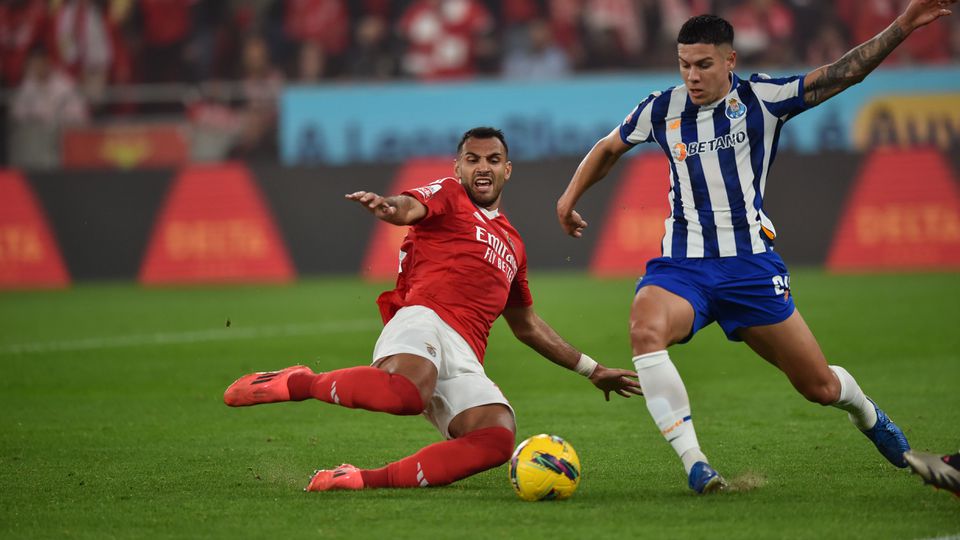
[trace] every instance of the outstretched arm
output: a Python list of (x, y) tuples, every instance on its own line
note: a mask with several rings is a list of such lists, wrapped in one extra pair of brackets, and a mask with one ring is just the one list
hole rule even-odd
[(618, 127), (594, 145), (579, 165), (567, 188), (558, 201), (557, 206), (557, 212), (560, 225), (568, 235), (578, 238), (582, 236), (582, 231), (588, 224), (574, 208), (578, 200), (587, 189), (605, 177), (616, 162), (630, 147), (620, 139)]
[[(507, 307), (502, 314), (516, 337), (521, 341), (554, 363), (587, 376), (596, 387), (603, 391), (608, 402), (610, 392), (615, 392), (624, 397), (628, 397), (632, 394), (642, 395), (639, 383), (628, 377), (636, 377), (636, 373), (628, 370), (608, 368), (599, 363), (588, 373), (584, 366), (592, 366), (593, 362), (569, 344), (551, 327), (536, 314), (532, 307)], [(586, 358), (582, 363), (580, 358)]]
[(815, 106), (863, 80), (871, 72), (913, 31), (943, 16), (952, 14), (949, 6), (958, 0), (913, 0), (899, 17), (882, 32), (873, 38), (849, 51), (834, 63), (815, 69), (805, 76), (804, 101), (809, 106)]
[(384, 197), (372, 192), (359, 191), (345, 195), (346, 199), (358, 202), (379, 219), (395, 225), (412, 225), (427, 215), (426, 206), (413, 197), (406, 195), (399, 195)]

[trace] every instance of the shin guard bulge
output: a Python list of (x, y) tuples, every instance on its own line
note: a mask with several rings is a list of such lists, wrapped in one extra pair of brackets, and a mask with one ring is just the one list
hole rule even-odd
[(473, 431), (459, 438), (436, 443), (423, 448), (414, 454), (379, 469), (361, 471), (365, 487), (424, 487), (445, 485), (500, 465), (506, 462), (512, 454), (514, 443), (514, 433), (505, 427), (489, 427)]
[(681, 378), (666, 350), (662, 350), (636, 356), (633, 360), (644, 395), (649, 412), (665, 439), (669, 442), (683, 462), (687, 472), (696, 461), (707, 461), (699, 449), (699, 445), (693, 425), (688, 396)]

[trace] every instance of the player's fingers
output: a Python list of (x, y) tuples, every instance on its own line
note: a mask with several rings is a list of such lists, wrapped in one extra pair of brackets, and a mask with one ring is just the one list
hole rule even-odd
[(345, 198), (352, 200), (357, 200), (361, 197), (367, 192), (363, 191), (358, 191), (356, 192), (350, 193), (345, 195)]

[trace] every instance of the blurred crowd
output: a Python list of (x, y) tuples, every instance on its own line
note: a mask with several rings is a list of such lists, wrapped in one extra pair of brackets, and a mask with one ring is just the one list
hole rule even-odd
[[(171, 112), (149, 98), (170, 85), (196, 85), (205, 89), (185, 97), (175, 106), (195, 121), (232, 126), (241, 140), (260, 141), (274, 122), (276, 99), (284, 85), (333, 81), (377, 81), (398, 79), (436, 81), (472, 78), (555, 79), (577, 73), (670, 68), (675, 65), (675, 36), (681, 24), (690, 16), (706, 12), (720, 13), (735, 25), (740, 63), (750, 68), (814, 66), (835, 60), (853, 45), (878, 34), (902, 10), (906, 0), (222, 0), (3, 0), (0, 4), (0, 80), (7, 91), (9, 111), (14, 120), (83, 123), (92, 115), (115, 116), (127, 113)], [(956, 17), (924, 29), (896, 51), (888, 64), (950, 62), (960, 58), (960, 29)], [(158, 91), (144, 90), (141, 84), (149, 84)], [(235, 114), (240, 102), (244, 115)]]

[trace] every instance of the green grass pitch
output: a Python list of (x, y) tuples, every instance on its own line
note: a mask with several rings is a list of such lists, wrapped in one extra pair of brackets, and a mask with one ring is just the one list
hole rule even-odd
[[(519, 438), (543, 432), (561, 435), (574, 445), (583, 463), (583, 480), (572, 500), (526, 504), (513, 495), (503, 466), (444, 488), (321, 493), (301, 492), (312, 470), (345, 462), (378, 467), (439, 439), (423, 418), (401, 418), (304, 401), (232, 410), (222, 404), (222, 392), (238, 375), (300, 363), (323, 370), (367, 363), (379, 326), (373, 299), (385, 285), (332, 277), (288, 286), (145, 289), (132, 285), (82, 285), (63, 292), (21, 292), (0, 294), (0, 465), (0, 537), (19, 538), (709, 538), (924, 538), (960, 535), (960, 500), (922, 485), (919, 478), (889, 465), (837, 409), (806, 403), (777, 371), (740, 344), (727, 342), (715, 325), (671, 352), (689, 390), (698, 437), (714, 465), (740, 489), (708, 498), (690, 493), (678, 460), (660, 436), (639, 397), (606, 401), (585, 379), (554, 366), (517, 342), (501, 321), (495, 326), (487, 356), (487, 370), (518, 411)], [(960, 448), (960, 274), (839, 276), (804, 269), (793, 274), (795, 300), (832, 362), (845, 366), (906, 432), (915, 448), (943, 452)], [(580, 274), (532, 274), (537, 311), (573, 344), (610, 366), (630, 367), (626, 319), (633, 287), (631, 280), (594, 280)]]

